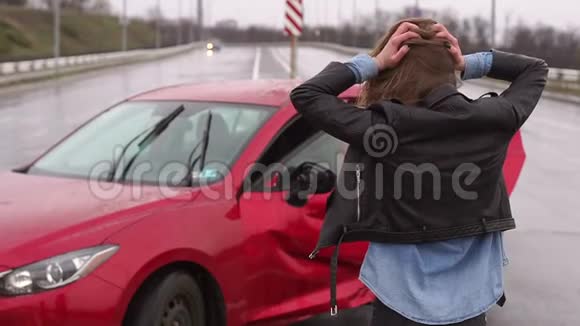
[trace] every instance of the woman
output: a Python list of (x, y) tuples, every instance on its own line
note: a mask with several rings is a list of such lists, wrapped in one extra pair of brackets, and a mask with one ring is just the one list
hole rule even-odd
[[(440, 24), (428, 19), (409, 19), (395, 25), (370, 55), (360, 55), (345, 64), (333, 62), (319, 74), (294, 90), (291, 95), (294, 106), (309, 121), (331, 135), (348, 143), (349, 147), (336, 189), (329, 198), (327, 214), (317, 247), (311, 258), (322, 248), (336, 246), (331, 265), (331, 314), (337, 314), (336, 289), (336, 273), (339, 246), (342, 242), (371, 241), (359, 278), (376, 296), (372, 325), (486, 325), (485, 313), (495, 304), (504, 304), (502, 268), (507, 262), (503, 251), (502, 232), (515, 228), (502, 172), (509, 141), (534, 110), (545, 86), (548, 68), (543, 60), (496, 51), (463, 56), (457, 40)], [(490, 93), (473, 101), (457, 91), (456, 71), (466, 80), (486, 76), (511, 82), (510, 87), (500, 95)], [(355, 83), (365, 83), (358, 104), (366, 109), (345, 103), (336, 97)]]

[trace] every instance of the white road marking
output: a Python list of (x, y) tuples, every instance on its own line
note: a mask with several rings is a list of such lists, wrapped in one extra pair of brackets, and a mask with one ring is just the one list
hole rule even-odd
[(252, 79), (255, 80), (259, 80), (260, 64), (262, 53), (262, 48), (258, 47), (256, 51), (255, 59), (253, 69)]
[(271, 52), (275, 60), (285, 69), (287, 73), (290, 73), (291, 69), (288, 62), (287, 62), (280, 56), (279, 49), (270, 49)]

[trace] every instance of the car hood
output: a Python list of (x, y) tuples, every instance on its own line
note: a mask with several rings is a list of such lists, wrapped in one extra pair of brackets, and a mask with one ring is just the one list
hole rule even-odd
[[(75, 250), (97, 245), (113, 233), (132, 224), (158, 210), (192, 201), (191, 193), (184, 190), (174, 191), (169, 198), (167, 192), (157, 187), (131, 186), (116, 184), (101, 184), (99, 189), (107, 187), (118, 187), (114, 190), (106, 191), (96, 191), (95, 185), (85, 180), (37, 176), (14, 173), (2, 173), (0, 177), (0, 265), (12, 267)], [(188, 199), (186, 193), (190, 194)]]

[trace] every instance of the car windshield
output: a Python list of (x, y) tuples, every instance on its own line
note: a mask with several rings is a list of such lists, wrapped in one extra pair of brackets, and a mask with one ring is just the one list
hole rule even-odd
[[(273, 108), (250, 105), (215, 103), (161, 101), (136, 101), (122, 103), (98, 116), (55, 147), (31, 166), (27, 172), (31, 174), (60, 176), (101, 180), (131, 182), (180, 186), (216, 181), (223, 178), (240, 153), (255, 133), (274, 112)], [(158, 128), (165, 123), (165, 128)]]

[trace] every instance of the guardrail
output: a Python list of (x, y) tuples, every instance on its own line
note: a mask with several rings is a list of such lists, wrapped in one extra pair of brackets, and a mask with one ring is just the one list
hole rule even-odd
[(20, 74), (37, 72), (52, 71), (74, 67), (105, 64), (112, 64), (116, 62), (122, 62), (130, 60), (145, 60), (149, 58), (156, 58), (178, 53), (194, 47), (199, 44), (197, 43), (173, 47), (157, 49), (140, 49), (123, 52), (113, 52), (62, 57), (57, 59), (53, 58), (0, 63), (0, 76), (12, 76)]
[[(550, 69), (548, 77), (550, 81), (559, 82), (563, 83), (564, 85), (572, 83), (573, 84), (580, 84), (580, 70), (552, 68), (551, 68)], [(329, 43), (305, 42), (302, 44), (307, 46), (321, 48), (349, 55), (355, 55), (361, 53), (365, 53), (370, 51), (370, 49), (362, 48), (348, 47), (340, 45)], [(566, 85), (569, 86), (579, 86), (577, 85)]]
[(549, 80), (559, 81), (566, 82), (571, 82), (580, 83), (580, 70), (566, 69), (550, 68), (549, 74), (548, 76)]

